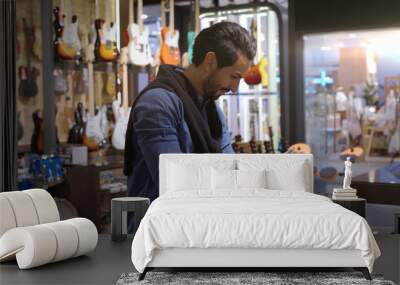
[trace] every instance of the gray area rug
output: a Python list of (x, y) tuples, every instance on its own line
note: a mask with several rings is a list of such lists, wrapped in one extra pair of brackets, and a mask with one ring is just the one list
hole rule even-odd
[(122, 274), (116, 284), (119, 285), (129, 285), (138, 284), (142, 285), (149, 284), (169, 284), (173, 285), (196, 284), (230, 285), (255, 284), (281, 285), (314, 284), (334, 285), (357, 284), (396, 285), (391, 281), (384, 280), (381, 276), (372, 275), (373, 281), (366, 280), (361, 273), (357, 272), (281, 272), (277, 273), (273, 272), (148, 272), (144, 280), (138, 281), (139, 273), (132, 273)]

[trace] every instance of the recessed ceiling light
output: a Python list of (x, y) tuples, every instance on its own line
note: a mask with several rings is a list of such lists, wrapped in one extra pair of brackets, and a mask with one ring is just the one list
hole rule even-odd
[(331, 47), (329, 46), (323, 46), (319, 48), (323, 51), (330, 51), (331, 49)]

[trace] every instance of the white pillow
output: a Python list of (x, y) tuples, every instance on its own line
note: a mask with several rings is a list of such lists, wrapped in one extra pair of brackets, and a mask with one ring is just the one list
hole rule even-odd
[(274, 190), (298, 191), (306, 192), (306, 186), (307, 184), (305, 174), (305, 166), (303, 162), (300, 166), (291, 168), (284, 171), (277, 169), (273, 169), (267, 170), (267, 174), (268, 188)]
[(267, 180), (266, 171), (265, 169), (263, 170), (236, 170), (237, 182), (237, 188), (267, 188)]
[(237, 181), (236, 176), (236, 170), (222, 169), (220, 169), (212, 168), (212, 188), (215, 190), (228, 190), (233, 191), (231, 190), (236, 190)]
[(179, 191), (205, 189), (211, 189), (211, 167), (203, 166), (193, 166), (193, 165), (189, 167), (181, 164), (169, 163), (168, 168), (167, 187), (168, 191)]
[(294, 157), (289, 159), (287, 158), (271, 157), (268, 159), (239, 159), (237, 162), (239, 170), (255, 170), (266, 169), (266, 176), (267, 186), (266, 188), (274, 190), (302, 191), (306, 191), (309, 183), (307, 178), (308, 168), (308, 164), (306, 161), (297, 159), (295, 155), (291, 155)]

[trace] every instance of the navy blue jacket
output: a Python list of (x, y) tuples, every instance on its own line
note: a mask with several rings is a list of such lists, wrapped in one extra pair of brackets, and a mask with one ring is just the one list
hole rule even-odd
[[(128, 196), (148, 197), (151, 201), (158, 197), (159, 193), (159, 155), (162, 153), (193, 153), (192, 141), (187, 123), (185, 122), (183, 104), (181, 100), (176, 94), (161, 88), (147, 90), (138, 100), (134, 109), (130, 112), (134, 112), (133, 138), (135, 153), (136, 153), (128, 179)], [(221, 153), (234, 153), (231, 144), (231, 139), (225, 123), (223, 112), (217, 106), (217, 110), (222, 126), (222, 135), (220, 145), (220, 149)]]

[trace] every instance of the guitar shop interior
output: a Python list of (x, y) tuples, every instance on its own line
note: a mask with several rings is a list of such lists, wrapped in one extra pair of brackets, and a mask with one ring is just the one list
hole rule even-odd
[(344, 176), (344, 162), (349, 159), (352, 163), (352, 187), (357, 189), (357, 198), (366, 200), (366, 219), (375, 232), (400, 232), (400, 20), (390, 11), (400, 10), (397, 0), (344, 1), (290, 0), (107, 0), (9, 0), (5, 5), (11, 5), (14, 12), (8, 20), (11, 31), (4, 32), (2, 43), (8, 76), (14, 78), (1, 81), (2, 127), (2, 149), (0, 191), (20, 191), (36, 188), (44, 189), (55, 199), (62, 220), (82, 216), (93, 222), (99, 233), (111, 234), (111, 199), (128, 196), (127, 179), (123, 172), (125, 137), (131, 107), (140, 92), (156, 78), (160, 65), (171, 64), (186, 68), (192, 64), (192, 49), (198, 32), (224, 20), (237, 23), (250, 33), (256, 44), (255, 56), (239, 85), (237, 92), (222, 95), (215, 102), (223, 113), (234, 153), (275, 153), (312, 154), (314, 158), (314, 192), (331, 198)]

